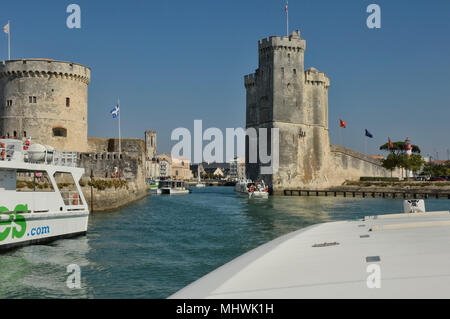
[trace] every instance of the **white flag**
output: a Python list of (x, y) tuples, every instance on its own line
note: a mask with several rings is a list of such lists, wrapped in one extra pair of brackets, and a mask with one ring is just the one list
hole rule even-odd
[(4, 29), (4, 33), (9, 34), (10, 30), (10, 25), (8, 22), (8, 24), (4, 26), (3, 31)]

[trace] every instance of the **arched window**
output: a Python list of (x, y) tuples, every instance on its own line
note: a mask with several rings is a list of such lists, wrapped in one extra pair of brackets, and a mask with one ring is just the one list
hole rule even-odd
[(53, 128), (53, 136), (56, 137), (67, 137), (67, 129), (65, 128), (59, 127), (55, 127), (57, 128)]

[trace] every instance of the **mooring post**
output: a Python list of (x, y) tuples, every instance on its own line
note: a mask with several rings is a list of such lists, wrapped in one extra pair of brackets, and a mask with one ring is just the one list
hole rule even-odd
[(93, 176), (93, 169), (91, 169), (90, 179), (91, 183), (90, 182), (91, 186), (91, 213), (95, 212), (94, 211), (93, 200), (93, 182), (92, 184)]

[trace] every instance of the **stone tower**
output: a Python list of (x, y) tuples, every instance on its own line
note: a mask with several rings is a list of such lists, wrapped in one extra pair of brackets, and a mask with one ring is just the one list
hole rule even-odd
[(23, 59), (23, 60), (0, 61), (0, 136), (15, 138), (31, 137), (33, 143), (39, 143), (52, 146), (59, 150), (70, 150), (84, 152), (88, 151), (87, 134), (87, 119), (88, 85), (90, 81), (90, 71), (88, 67), (77, 64), (46, 59)]
[[(330, 149), (328, 130), (328, 89), (330, 85), (329, 77), (313, 68), (304, 71), (304, 54), (306, 47), (306, 41), (300, 38), (300, 31), (295, 31), (287, 37), (279, 37), (275, 36), (260, 40), (258, 45), (259, 55), (259, 65), (255, 73), (245, 76), (245, 85), (247, 92), (246, 115), (246, 128), (279, 128), (279, 170), (267, 176), (260, 173), (262, 165), (259, 161), (255, 164), (249, 163), (249, 148), (247, 139), (246, 154), (246, 167), (248, 178), (262, 180), (272, 185), (274, 190), (292, 187), (319, 186), (326, 182), (326, 172)], [(270, 144), (268, 154), (271, 155)]]
[(152, 131), (145, 131), (145, 143), (146, 155), (146, 159), (149, 160), (156, 159), (157, 155), (157, 134), (156, 132), (151, 130)]

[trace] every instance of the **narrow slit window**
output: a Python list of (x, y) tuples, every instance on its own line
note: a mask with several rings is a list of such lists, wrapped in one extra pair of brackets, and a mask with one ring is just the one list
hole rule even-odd
[(66, 99), (66, 107), (70, 107), (70, 99), (68, 96)]

